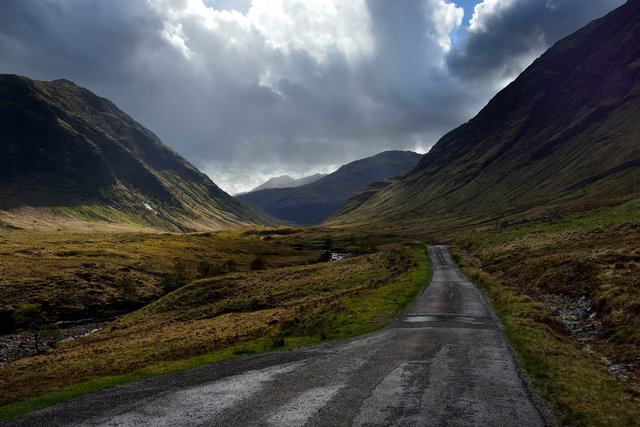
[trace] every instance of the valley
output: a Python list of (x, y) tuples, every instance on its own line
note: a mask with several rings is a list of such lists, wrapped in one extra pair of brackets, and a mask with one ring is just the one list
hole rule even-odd
[[(445, 230), (423, 226), (417, 233), (412, 222), (397, 225), (396, 234), (382, 225), (373, 224), (365, 231), (358, 227), (268, 228), (239, 229), (181, 235), (164, 233), (76, 234), (15, 230), (3, 233), (3, 267), (14, 275), (2, 285), (3, 299), (22, 294), (13, 304), (36, 300), (59, 312), (104, 315), (143, 307), (107, 325), (104, 329), (2, 367), (2, 390), (7, 399), (0, 412), (5, 419), (76, 395), (125, 382), (246, 355), (310, 345), (379, 329), (393, 320), (411, 301), (430, 276), (422, 242), (435, 241), (454, 244), (451, 251), (465, 274), (479, 286), (493, 304), (522, 367), (562, 423), (580, 425), (586, 418), (598, 424), (636, 420), (640, 386), (637, 308), (640, 285), (637, 281), (640, 231), (638, 224), (639, 200), (630, 200), (610, 206), (568, 214), (545, 215), (522, 222)], [(137, 283), (154, 285), (139, 287), (138, 301), (125, 304), (115, 285), (122, 274), (134, 277)], [(187, 265), (187, 285), (165, 295), (161, 280), (173, 272), (177, 260)], [(16, 279), (44, 274), (45, 270), (69, 273), (54, 287)], [(113, 275), (108, 284), (82, 286), (77, 279), (99, 267)], [(574, 311), (580, 301), (586, 301), (586, 321), (575, 314), (567, 324), (558, 310)], [(342, 261), (326, 261), (326, 249), (352, 254)], [(594, 333), (576, 334), (576, 320), (585, 331), (589, 322), (598, 322)], [(264, 258), (263, 270), (251, 269), (255, 258)], [(46, 269), (33, 270), (35, 257), (40, 256)], [(65, 294), (74, 289), (76, 306), (70, 306)], [(202, 278), (203, 261), (210, 262), (209, 274)], [(227, 259), (234, 259), (234, 271), (227, 271)], [(30, 292), (16, 292), (22, 287)]]
[[(1, 269), (0, 294), (2, 323), (6, 331), (12, 327), (11, 310), (21, 304), (37, 302), (43, 305), (51, 315), (60, 320), (72, 320), (89, 317), (109, 317), (149, 303), (163, 295), (163, 279), (174, 270), (176, 264), (185, 265), (184, 281), (250, 270), (251, 262), (258, 258), (271, 268), (317, 260), (323, 251), (319, 249), (305, 249), (306, 240), (298, 241), (293, 236), (300, 233), (294, 229), (284, 229), (273, 231), (274, 235), (288, 240), (286, 245), (279, 239), (262, 239), (259, 230), (232, 229), (197, 234), (141, 233), (77, 233), (30, 230), (7, 230), (0, 232), (0, 251)], [(136, 292), (124, 299), (118, 285), (127, 278), (136, 284)]]
[[(418, 152), (431, 130), (416, 122), (440, 119), (435, 110), (424, 109), (429, 96), (407, 88), (396, 88), (414, 66), (349, 82), (368, 95), (354, 98), (333, 89), (315, 63), (346, 69), (356, 64), (333, 54), (312, 55), (297, 45), (292, 49), (305, 65), (298, 68), (282, 60), (291, 52), (277, 43), (263, 40), (254, 45), (271, 50), (253, 65), (273, 56), (283, 68), (296, 69), (296, 78), (275, 80), (269, 69), (237, 86), (229, 74), (233, 94), (209, 93), (219, 108), (209, 112), (197, 86), (192, 115), (217, 125), (177, 136), (171, 132), (172, 143), (191, 148), (191, 156), (207, 175), (106, 98), (59, 77), (49, 82), (0, 73), (0, 420), (9, 424), (424, 424), (640, 425), (640, 0), (631, 0), (553, 44), (522, 72), (504, 84), (478, 114), (443, 135), (423, 156)], [(460, 59), (461, 49), (480, 36), (483, 23), (474, 16), (488, 13), (485, 2), (474, 10), (465, 38), (453, 43), (431, 40), (454, 53), (442, 56), (439, 70)], [(199, 39), (183, 39), (182, 26), (163, 22), (161, 34), (187, 59), (209, 64), (190, 50)], [(295, 180), (283, 172), (283, 159), (295, 177), (336, 161), (331, 147), (345, 156), (336, 171)], [(234, 198), (210, 179), (209, 175), (240, 191), (256, 184), (256, 176), (273, 178)], [(210, 24), (222, 15), (229, 22), (252, 14), (214, 13), (205, 8)], [(307, 91), (298, 80), (312, 74), (322, 89)], [(366, 123), (365, 129), (332, 126), (332, 119)], [(452, 93), (428, 102), (445, 99), (458, 107), (437, 105), (437, 111), (460, 107)], [(299, 103), (284, 121), (278, 116), (292, 99)], [(376, 78), (392, 76), (393, 89), (378, 87)], [(545, 13), (553, 14), (562, 2), (545, 4)], [(336, 110), (330, 100), (349, 100)], [(466, 81), (469, 90), (483, 79)]]
[(342, 166), (333, 173), (321, 177), (308, 184), (292, 186), (281, 188), (268, 188), (255, 190), (236, 197), (262, 209), (268, 213), (282, 220), (305, 225), (320, 224), (346, 203), (349, 198), (361, 191), (368, 185), (406, 172), (415, 166), (421, 158), (419, 154), (409, 151), (385, 151), (374, 156), (354, 161)]
[[(427, 419), (435, 425), (446, 423), (464, 424), (471, 419), (488, 424), (502, 424), (507, 418), (515, 424), (542, 426), (550, 423), (548, 413), (541, 408), (522, 378), (503, 335), (482, 295), (461, 275), (443, 246), (429, 246), (429, 253), (433, 273), (432, 284), (421, 293), (404, 315), (399, 317), (388, 328), (351, 339), (292, 351), (253, 356), (206, 366), (91, 394), (27, 416), (17, 421), (16, 425), (47, 423), (64, 424), (160, 424), (187, 425), (205, 422), (217, 425), (313, 424), (358, 425), (420, 424)], [(450, 312), (450, 316), (429, 316), (444, 311)], [(430, 317), (448, 317), (433, 321)], [(488, 359), (499, 363), (488, 364)]]

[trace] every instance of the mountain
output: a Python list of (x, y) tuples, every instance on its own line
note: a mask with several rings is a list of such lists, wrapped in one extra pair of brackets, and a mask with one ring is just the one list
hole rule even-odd
[(274, 177), (270, 179), (262, 184), (249, 191), (249, 192), (258, 191), (263, 189), (274, 188), (283, 188), (290, 187), (294, 186), (295, 180), (287, 175), (281, 175), (283, 176)]
[(238, 197), (263, 209), (267, 212), (279, 218), (303, 224), (316, 224), (321, 222), (333, 212), (342, 206), (352, 195), (361, 190), (371, 183), (404, 172), (415, 165), (421, 157), (418, 153), (407, 151), (387, 151), (371, 157), (352, 162), (341, 167), (336, 171), (312, 183), (293, 188), (269, 189), (252, 192)]
[(640, 0), (633, 0), (558, 42), (533, 63), (514, 81), (501, 91), (471, 120), (442, 137), (413, 170), (399, 178), (376, 184), (351, 198), (328, 222), (335, 224), (446, 218), (460, 222), (474, 223), (553, 209), (572, 209), (605, 203), (634, 195), (634, 174), (640, 167), (640, 33)]
[(249, 224), (273, 224), (278, 221), (248, 204), (233, 198), (220, 189), (206, 176), (164, 144), (152, 133), (108, 101), (66, 80), (48, 82), (38, 81), (15, 75), (0, 75), (0, 224), (48, 224), (54, 228), (59, 221), (72, 219), (146, 226), (173, 231), (199, 230)]
[(307, 176), (297, 179), (295, 179), (293, 185), (289, 185), (289, 187), (297, 187), (309, 184), (314, 182), (328, 175), (329, 174), (325, 174), (318, 173), (311, 175)]
[(316, 174), (307, 176), (297, 179), (295, 179), (287, 175), (278, 176), (270, 179), (264, 183), (247, 192), (241, 193), (235, 195), (236, 197), (245, 194), (252, 192), (259, 191), (264, 189), (279, 188), (284, 188), (297, 187), (308, 184), (314, 182), (323, 177), (327, 175), (325, 174), (316, 173)]

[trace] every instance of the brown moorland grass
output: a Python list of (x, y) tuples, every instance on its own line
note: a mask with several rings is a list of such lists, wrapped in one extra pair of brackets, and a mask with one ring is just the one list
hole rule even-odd
[[(200, 359), (200, 364), (238, 355), (350, 336), (374, 330), (387, 324), (412, 301), (429, 279), (428, 258), (424, 249), (415, 249), (405, 246), (389, 246), (374, 253), (332, 262), (255, 272), (234, 273), (219, 277), (197, 280), (128, 315), (124, 316), (97, 333), (63, 344), (38, 356), (22, 359), (0, 368), (0, 404), (4, 405), (25, 400), (50, 392), (60, 391), (66, 398), (69, 384), (80, 383), (79, 393), (96, 387), (87, 385), (93, 380), (106, 385), (165, 372), (195, 365), (179, 361), (207, 353), (215, 356)], [(4, 406), (0, 412), (5, 419), (42, 406), (42, 400), (32, 404)], [(113, 380), (115, 375), (134, 373), (119, 380)], [(224, 352), (228, 348), (235, 348), (234, 353)]]
[(605, 328), (599, 337), (613, 353), (623, 358), (640, 355), (640, 200), (633, 200), (614, 207), (596, 209), (592, 211), (518, 225), (502, 230), (494, 230), (473, 236), (459, 238), (457, 243), (478, 258), (487, 272), (506, 278), (510, 284), (535, 298), (545, 294), (555, 294), (573, 297), (585, 296), (593, 300), (593, 306)]
[[(458, 249), (453, 250), (455, 259), (463, 265), (463, 271), (478, 283), (491, 300), (505, 327), (505, 331), (524, 369), (533, 379), (534, 384), (543, 397), (552, 403), (554, 411), (564, 425), (633, 425), (640, 422), (640, 200), (632, 200), (618, 205), (560, 217), (549, 217), (504, 229), (470, 233), (457, 237)], [(586, 338), (569, 338), (569, 331), (552, 312), (556, 307), (548, 305), (547, 295), (576, 298), (583, 296), (592, 300), (595, 313), (603, 328), (597, 336)], [(609, 368), (613, 363), (630, 367), (625, 377), (615, 376)]]
[(320, 249), (306, 249), (306, 237), (302, 237), (300, 229), (256, 229), (268, 234), (253, 234), (244, 229), (232, 229), (214, 232), (188, 234), (152, 233), (79, 233), (33, 230), (16, 230), (0, 229), (0, 314), (4, 322), (10, 322), (12, 310), (22, 304), (37, 302), (43, 304), (50, 315), (57, 319), (70, 319), (111, 314), (128, 309), (122, 306), (117, 284), (124, 279), (132, 279), (138, 288), (133, 307), (158, 298), (162, 293), (162, 281), (177, 261), (186, 264), (189, 278), (194, 279), (199, 276), (198, 265), (203, 262), (210, 265), (209, 276), (229, 273), (228, 261), (233, 261), (233, 270), (247, 271), (255, 257), (263, 258), (268, 268), (315, 262), (321, 253)]

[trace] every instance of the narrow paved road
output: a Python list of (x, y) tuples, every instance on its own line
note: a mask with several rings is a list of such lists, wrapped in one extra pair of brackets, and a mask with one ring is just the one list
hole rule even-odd
[(18, 425), (202, 425), (238, 426), (261, 425), (498, 425), (531, 426), (548, 424), (521, 375), (494, 314), (484, 298), (452, 262), (445, 246), (429, 247), (433, 270), (432, 281), (406, 313), (389, 327), (377, 332), (345, 341), (299, 350), (247, 357), (116, 387), (74, 399), (16, 420)]

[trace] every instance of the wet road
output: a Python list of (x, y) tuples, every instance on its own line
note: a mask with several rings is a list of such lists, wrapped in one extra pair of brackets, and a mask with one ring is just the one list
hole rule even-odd
[(527, 385), (523, 380), (494, 314), (483, 296), (462, 274), (452, 261), (445, 246), (429, 247), (433, 273), (432, 282), (403, 316), (381, 331), (344, 341), (299, 350), (246, 357), (121, 386), (82, 396), (16, 420), (19, 425), (206, 425), (284, 425), (288, 426), (317, 425), (498, 425), (531, 426), (548, 424)]

